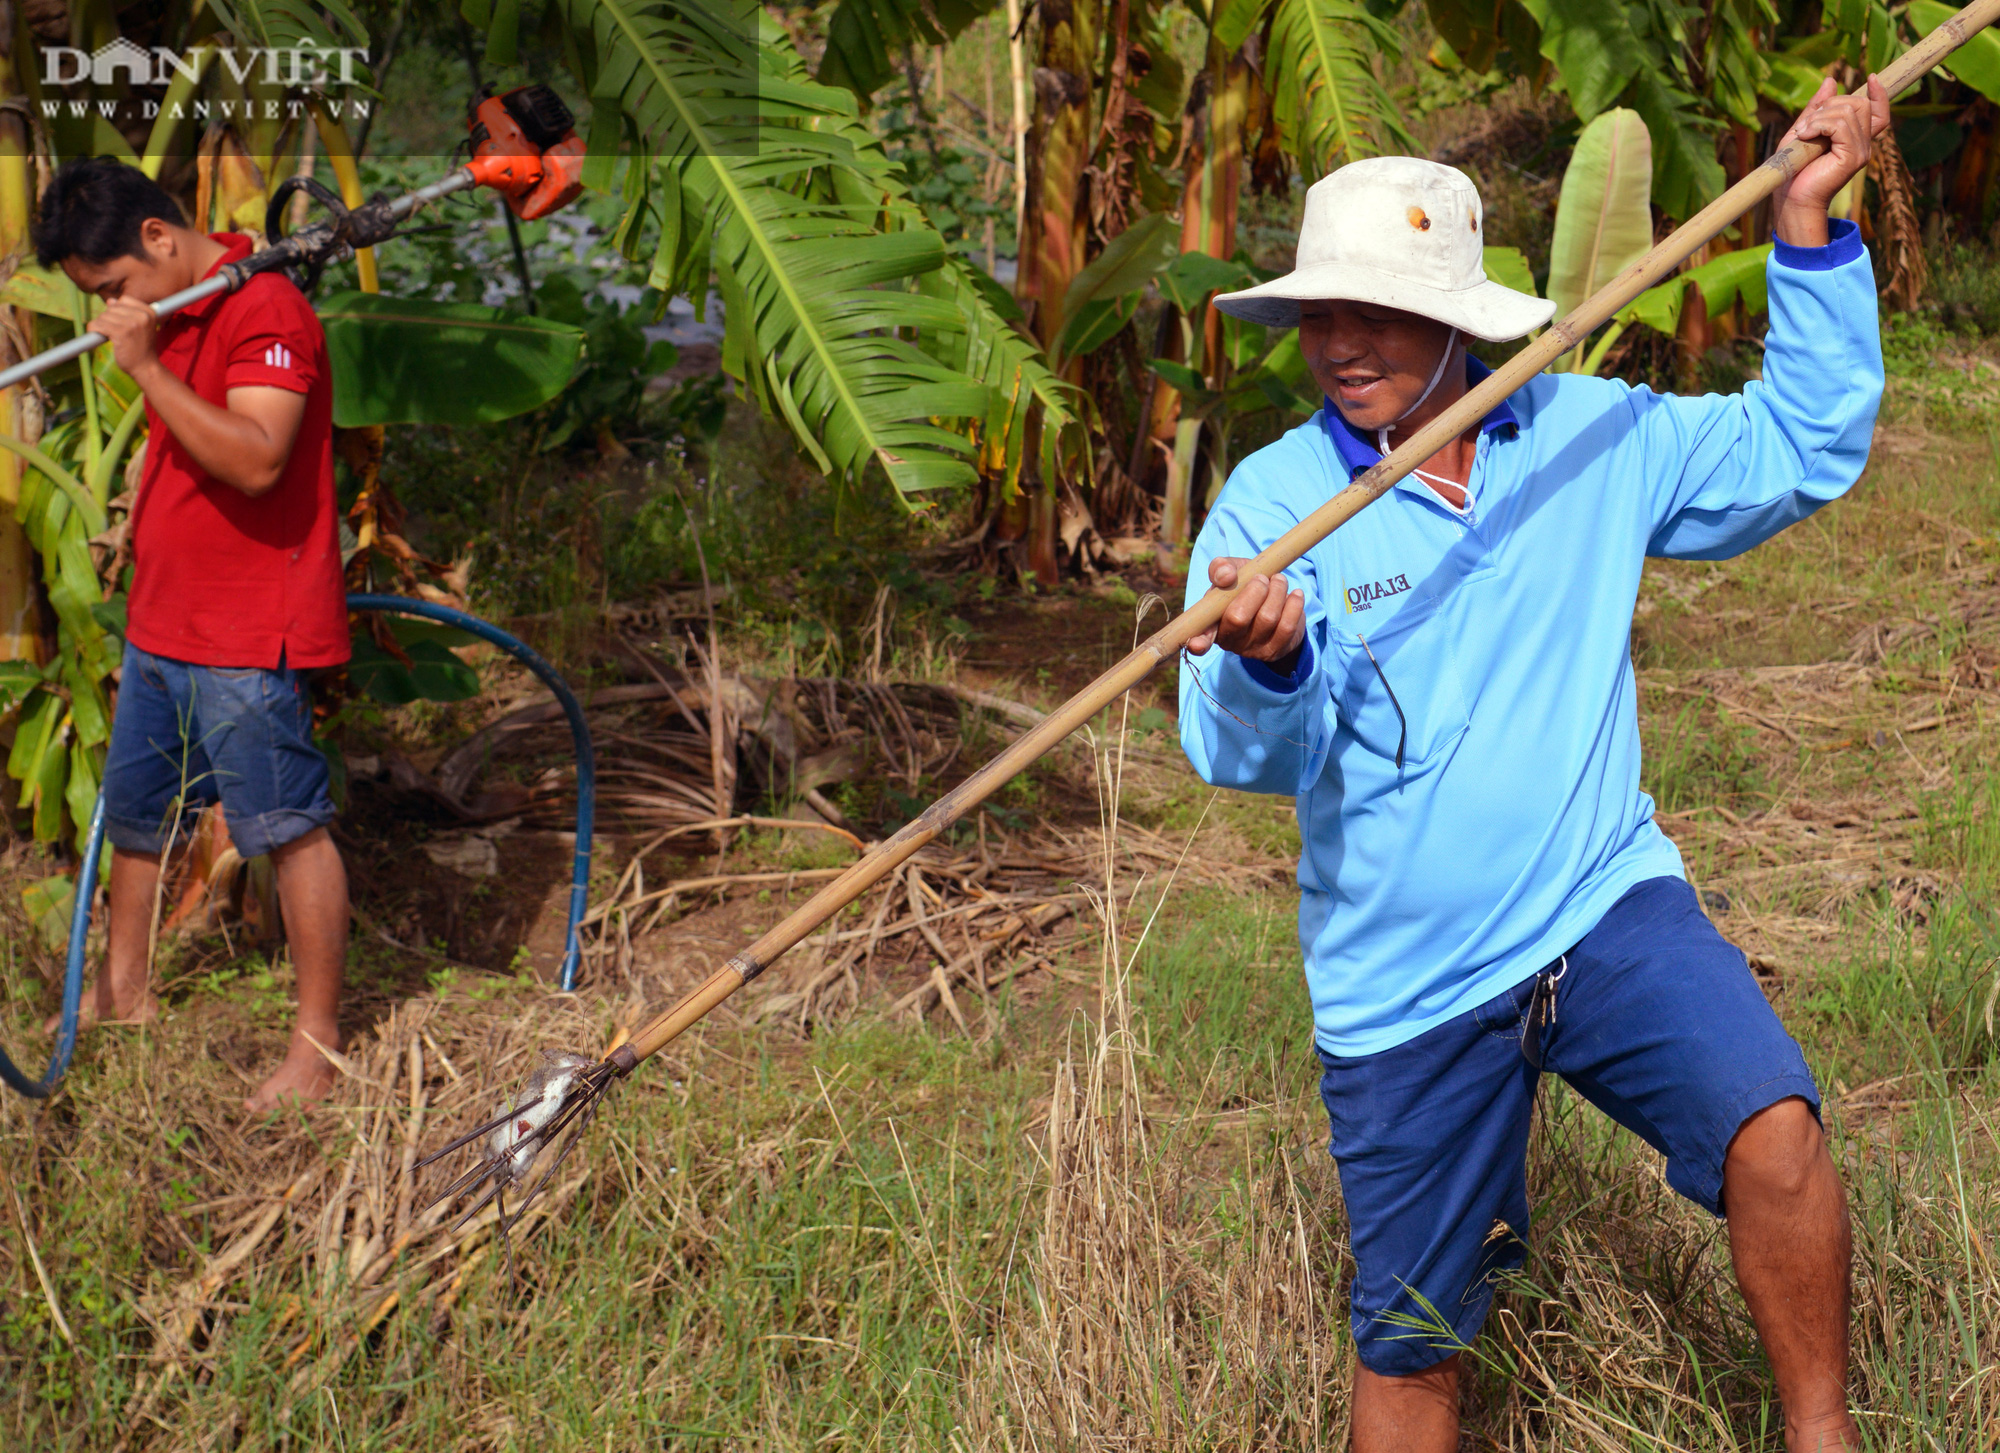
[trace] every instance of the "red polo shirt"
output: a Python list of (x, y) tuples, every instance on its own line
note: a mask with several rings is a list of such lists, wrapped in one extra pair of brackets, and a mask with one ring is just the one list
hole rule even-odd
[[(306, 395), (304, 418), (282, 476), (272, 489), (254, 499), (208, 475), (175, 440), (149, 402), (146, 454), (132, 528), (134, 581), (129, 600), (129, 638), (144, 651), (185, 662), (212, 667), (309, 668), (343, 664), (350, 655), (331, 452), (332, 380), (323, 330), (308, 301), (281, 273), (263, 273), (232, 294), (205, 300), (162, 322), (155, 348), (165, 367), (209, 403), (225, 408), (230, 388), (267, 385)], [(248, 256), (252, 243), (240, 234), (220, 234), (215, 238), (229, 249), (217, 266)]]

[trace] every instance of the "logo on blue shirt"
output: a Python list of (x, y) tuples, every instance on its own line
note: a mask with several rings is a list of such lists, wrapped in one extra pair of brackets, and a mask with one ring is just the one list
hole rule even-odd
[(1409, 585), (1406, 574), (1399, 575), (1357, 587), (1347, 587), (1344, 591), (1346, 606), (1349, 613), (1371, 609), (1374, 603), (1408, 591)]

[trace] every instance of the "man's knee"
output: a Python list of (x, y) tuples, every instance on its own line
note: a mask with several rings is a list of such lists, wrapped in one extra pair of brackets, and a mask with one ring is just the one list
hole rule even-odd
[(1788, 1097), (1760, 1110), (1741, 1125), (1731, 1143), (1725, 1161), (1725, 1190), (1764, 1198), (1791, 1199), (1805, 1194), (1822, 1177), (1828, 1161), (1823, 1131), (1810, 1105), (1801, 1097)]
[(333, 844), (330, 832), (326, 826), (317, 824), (303, 833), (271, 848), (270, 853), (273, 860), (280, 865), (293, 858), (309, 858), (330, 851), (336, 859), (339, 849)]
[(1392, 1397), (1408, 1397), (1431, 1401), (1457, 1398), (1461, 1354), (1454, 1352), (1429, 1366), (1411, 1372), (1390, 1374), (1373, 1371), (1357, 1356), (1354, 1365), (1356, 1384), (1373, 1392)]

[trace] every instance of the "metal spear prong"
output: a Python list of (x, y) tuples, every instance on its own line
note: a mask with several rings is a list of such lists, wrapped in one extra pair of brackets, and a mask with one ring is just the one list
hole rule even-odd
[(490, 1120), (461, 1135), (436, 1151), (422, 1158), (415, 1163), (414, 1169), (420, 1171), (437, 1161), (467, 1145), (488, 1135), (519, 1113), (526, 1106), (519, 1106), (503, 1111)]
[[(460, 1150), (488, 1141), (479, 1158), (423, 1206), (423, 1210), (469, 1198), (470, 1204), (457, 1215), (450, 1229), (456, 1231), (491, 1203), (500, 1209), (498, 1233), (504, 1237), (522, 1218), (585, 1133), (606, 1090), (620, 1071), (611, 1061), (599, 1060), (574, 1071), (552, 1113), (547, 1109), (548, 1069), (531, 1078), (526, 1095), (516, 1104), (416, 1162), (418, 1171)], [(544, 1150), (561, 1140), (557, 1152), (526, 1193), (510, 1206), (503, 1194), (526, 1180)], [(529, 1126), (502, 1145), (492, 1145), (490, 1139), (513, 1123)], [(535, 1117), (546, 1115), (541, 1125), (531, 1124)]]

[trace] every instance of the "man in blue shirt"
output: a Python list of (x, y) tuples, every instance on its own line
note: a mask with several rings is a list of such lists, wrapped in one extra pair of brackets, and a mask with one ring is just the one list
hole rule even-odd
[[(1529, 1220), (1524, 1157), (1536, 1085), (1545, 1067), (1665, 1155), (1673, 1188), (1727, 1220), (1734, 1268), (1772, 1365), (1793, 1451), (1860, 1447), (1846, 1404), (1850, 1240), (1844, 1195), (1821, 1135), (1817, 1085), (1742, 958), (1707, 921), (1643, 792), (1629, 629), (1645, 556), (1733, 557), (1843, 494), (1862, 471), (1883, 383), (1873, 273), (1852, 222), (1829, 222), (1827, 203), (1862, 167), (1890, 112), (1873, 80), (1864, 96), (1838, 96), (1829, 80), (1790, 132), (1832, 144), (1774, 197), (1765, 378), (1736, 395), (1683, 398), (1578, 375), (1540, 375), (1273, 582), (1252, 576), (1215, 630), (1193, 640), (1180, 694), (1183, 747), (1209, 782), (1296, 797), (1303, 838), (1301, 931), (1330, 1123), (1355, 1249), (1353, 1448), (1368, 1453), (1456, 1449), (1458, 1357), (1488, 1313), (1494, 1271), (1520, 1262)], [(1216, 302), (1225, 312), (1276, 327), (1293, 324), (1327, 405), (1308, 423), (1242, 462), (1200, 532), (1189, 594), (1235, 585), (1248, 559), (1486, 376), (1462, 340), (1515, 338), (1548, 320), (1552, 306), (1484, 280), (1479, 197), (1461, 172), (1406, 157), (1344, 167), (1310, 190), (1294, 273)]]

